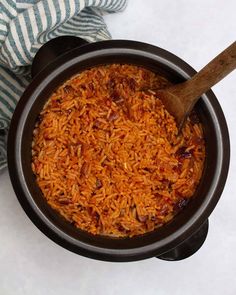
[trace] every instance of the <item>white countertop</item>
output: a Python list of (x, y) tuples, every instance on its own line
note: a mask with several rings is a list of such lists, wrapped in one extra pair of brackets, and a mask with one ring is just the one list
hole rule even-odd
[[(193, 256), (186, 260), (178, 262), (165, 262), (154, 258), (138, 262), (126, 263), (111, 263), (92, 260), (72, 253), (58, 246), (42, 234), (32, 223), (21, 208), (13, 192), (7, 171), (0, 175), (0, 295), (73, 295), (77, 294), (90, 295), (111, 295), (116, 294), (157, 295), (196, 295), (200, 294), (229, 295), (236, 294), (236, 212), (236, 75), (235, 71), (213, 89), (221, 104), (227, 120), (231, 139), (231, 166), (226, 186), (219, 203), (210, 218), (210, 225), (208, 237), (203, 247)], [(125, 12), (118, 14), (109, 15), (105, 17), (113, 38), (138, 40), (150, 43), (166, 49), (182, 58), (198, 70), (212, 58), (236, 39), (236, 0), (167, 0), (163, 1), (151, 0), (130, 0)]]

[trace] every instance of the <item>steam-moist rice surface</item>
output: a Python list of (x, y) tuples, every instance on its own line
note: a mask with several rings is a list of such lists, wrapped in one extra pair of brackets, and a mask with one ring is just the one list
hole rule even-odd
[(118, 237), (129, 237), (152, 231), (170, 221), (179, 210), (185, 206), (195, 191), (201, 177), (204, 164), (205, 150), (202, 127), (195, 113), (191, 115), (179, 136), (174, 118), (167, 112), (160, 100), (149, 89), (163, 87), (170, 84), (166, 79), (143, 68), (131, 65), (125, 65), (113, 64), (89, 69), (73, 77), (53, 92), (41, 113), (36, 124), (33, 137), (32, 152), (32, 167), (37, 183), (49, 205), (77, 227), (93, 234), (108, 235)]

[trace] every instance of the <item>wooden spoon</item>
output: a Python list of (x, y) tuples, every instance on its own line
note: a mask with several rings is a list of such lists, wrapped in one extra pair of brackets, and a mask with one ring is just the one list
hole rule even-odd
[(183, 124), (199, 98), (204, 93), (221, 80), (232, 71), (236, 68), (236, 42), (232, 44), (216, 57), (201, 70), (190, 79), (185, 82), (159, 90), (155, 91), (157, 96), (162, 100), (167, 110), (175, 117), (175, 118), (180, 131), (183, 125)]

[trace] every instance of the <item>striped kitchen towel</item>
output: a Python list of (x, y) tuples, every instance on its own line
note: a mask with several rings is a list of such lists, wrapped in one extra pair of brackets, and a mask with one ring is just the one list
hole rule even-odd
[(44, 43), (56, 37), (66, 35), (72, 35), (80, 37), (91, 42), (109, 39), (111, 37), (109, 33), (102, 17), (103, 11), (110, 12), (115, 12), (123, 10), (126, 5), (127, 0), (0, 0), (0, 169), (6, 166), (6, 135), (14, 109), (18, 101), (24, 90), (30, 81), (30, 66), (37, 51)]

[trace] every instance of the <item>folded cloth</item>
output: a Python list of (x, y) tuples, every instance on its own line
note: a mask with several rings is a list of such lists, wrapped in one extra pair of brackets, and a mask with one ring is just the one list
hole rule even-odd
[(31, 80), (30, 73), (30, 66), (37, 51), (44, 43), (58, 36), (69, 35), (77, 36), (91, 42), (105, 40), (111, 37), (104, 22), (102, 15), (103, 11), (109, 12), (118, 12), (125, 8), (127, 0), (26, 0), (0, 0), (0, 169), (4, 168), (7, 164), (6, 155), (6, 136), (12, 114), (17, 103), (24, 90)]

